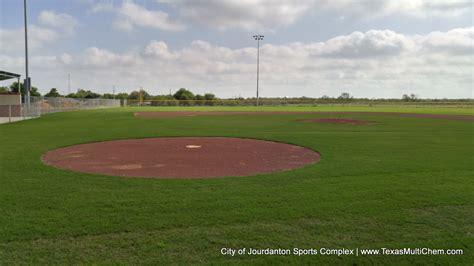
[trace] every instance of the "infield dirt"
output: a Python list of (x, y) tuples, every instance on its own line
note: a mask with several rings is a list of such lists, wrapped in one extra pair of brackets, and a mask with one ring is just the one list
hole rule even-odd
[(261, 174), (300, 168), (308, 164), (315, 163), (320, 160), (320, 155), (313, 150), (299, 146), (282, 143), (252, 139), (216, 137), (179, 137), (175, 138), (156, 138), (117, 140), (83, 144), (66, 147), (50, 151), (43, 155), (42, 160), (47, 164), (58, 168), (82, 172), (119, 176), (137, 177), (184, 178), (203, 178), (233, 176), (243, 176)]

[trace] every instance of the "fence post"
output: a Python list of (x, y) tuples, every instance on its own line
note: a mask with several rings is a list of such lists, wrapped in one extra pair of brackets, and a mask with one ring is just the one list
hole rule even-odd
[(9, 106), (9, 122), (11, 122), (11, 105), (7, 105)]

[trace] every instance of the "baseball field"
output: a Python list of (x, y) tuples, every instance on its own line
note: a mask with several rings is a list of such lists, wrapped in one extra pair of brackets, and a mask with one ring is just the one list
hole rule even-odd
[[(474, 261), (474, 111), (469, 108), (352, 107), (128, 107), (122, 108), (65, 112), (45, 115), (40, 118), (0, 125), (0, 264), (191, 264), (212, 262), (216, 264), (284, 264), (310, 263), (333, 264), (433, 264), (472, 265)], [(296, 145), (316, 154), (306, 164), (276, 171), (260, 169), (263, 173), (246, 175), (237, 171), (227, 174), (217, 171), (214, 177), (187, 177), (184, 170), (179, 178), (168, 178), (176, 173), (168, 168), (166, 176), (134, 176), (137, 165), (113, 169), (128, 171), (126, 176), (111, 172), (78, 171), (54, 165), (61, 157), (48, 163), (44, 154), (75, 145), (117, 140), (161, 138), (202, 137), (238, 138)], [(399, 255), (393, 254), (406, 248), (453, 251), (457, 254)], [(211, 153), (221, 163), (209, 164), (217, 169), (233, 166), (232, 155), (220, 155), (217, 148)], [(189, 115), (136, 115), (137, 112), (185, 112)], [(129, 152), (121, 150), (120, 154), (146, 161), (139, 151)], [(383, 250), (392, 254), (361, 254), (364, 250)], [(193, 152), (206, 145), (194, 141), (188, 148)], [(291, 254), (258, 255), (279, 250), (290, 250)], [(174, 156), (176, 171), (180, 171), (180, 156)], [(243, 248), (258, 254), (237, 254)], [(254, 111), (267, 111), (273, 114), (250, 113)], [(202, 164), (192, 166), (198, 173)], [(164, 156), (157, 147), (155, 156)], [(353, 254), (340, 253), (353, 250)], [(193, 112), (207, 112), (200, 115)]]

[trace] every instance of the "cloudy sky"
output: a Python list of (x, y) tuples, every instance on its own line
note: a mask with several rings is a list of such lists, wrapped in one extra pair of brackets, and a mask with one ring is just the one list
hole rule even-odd
[[(153, 94), (166, 94), (183, 86), (199, 93), (213, 92), (220, 97), (254, 96), (256, 83), (256, 41), (251, 36), (256, 33), (264, 34), (265, 38), (261, 43), (260, 83), (262, 96), (337, 96), (344, 91), (358, 97), (380, 98), (385, 97), (400, 98), (402, 94), (414, 93), (424, 98), (473, 98), (474, 41), (473, 1), (436, 0), (206, 0), (29, 0), (30, 74), (33, 84), (44, 93), (54, 87), (67, 94), (67, 75), (71, 74), (71, 91), (80, 88), (91, 89), (102, 93), (111, 92), (114, 84), (117, 92), (128, 91), (142, 87)], [(23, 0), (0, 0), (0, 69), (24, 75)]]

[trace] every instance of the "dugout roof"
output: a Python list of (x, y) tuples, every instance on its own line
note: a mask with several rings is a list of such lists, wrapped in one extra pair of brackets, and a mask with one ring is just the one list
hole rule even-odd
[(18, 74), (13, 73), (0, 70), (0, 81), (14, 78), (21, 78), (19, 77), (22, 75)]

